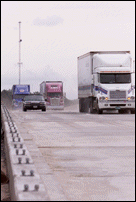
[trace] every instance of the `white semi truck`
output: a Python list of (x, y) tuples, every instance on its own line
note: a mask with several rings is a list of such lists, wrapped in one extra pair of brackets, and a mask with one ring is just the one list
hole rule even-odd
[(131, 56), (130, 51), (92, 51), (88, 53), (78, 57), (77, 59), (78, 67), (78, 88), (79, 110), (81, 112), (88, 112), (92, 113), (95, 111), (100, 114), (105, 110), (118, 110), (120, 114), (128, 111), (128, 109), (131, 113), (135, 113), (135, 86), (132, 82), (133, 60)]

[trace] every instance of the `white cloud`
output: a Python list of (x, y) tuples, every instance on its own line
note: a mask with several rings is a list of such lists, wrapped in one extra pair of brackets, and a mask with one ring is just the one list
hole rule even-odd
[(49, 17), (49, 16), (45, 19), (43, 19), (37, 18), (33, 20), (33, 25), (40, 26), (50, 26), (48, 27), (52, 26), (50, 27), (55, 26), (59, 24), (62, 24), (63, 23), (63, 19), (59, 16), (54, 15), (52, 16)]

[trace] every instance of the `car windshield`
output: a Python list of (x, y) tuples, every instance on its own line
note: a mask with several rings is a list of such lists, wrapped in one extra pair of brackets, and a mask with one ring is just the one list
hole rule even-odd
[(123, 73), (125, 74), (120, 73), (116, 74), (115, 72), (115, 74), (109, 73), (111, 74), (103, 73), (101, 74), (100, 75), (100, 83), (112, 84), (115, 83), (130, 83), (131, 81), (131, 74), (129, 73)]
[(35, 96), (31, 95), (33, 96), (26, 96), (24, 99), (24, 101), (44, 101), (44, 100), (43, 96), (39, 96), (33, 95)]

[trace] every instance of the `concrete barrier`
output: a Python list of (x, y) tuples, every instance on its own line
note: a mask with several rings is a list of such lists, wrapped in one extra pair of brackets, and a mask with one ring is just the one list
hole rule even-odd
[(41, 180), (28, 150), (20, 134), (16, 125), (12, 119), (9, 112), (7, 108), (2, 103), (1, 108), (2, 128), (4, 131), (4, 139), (6, 158), (8, 175), (9, 179), (9, 186), (11, 198), (12, 201), (50, 201), (49, 198), (47, 191), (45, 188), (45, 186)]

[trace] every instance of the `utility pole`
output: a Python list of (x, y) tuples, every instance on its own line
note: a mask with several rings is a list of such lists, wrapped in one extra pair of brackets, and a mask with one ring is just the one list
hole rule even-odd
[(21, 23), (19, 20), (19, 64), (18, 62), (19, 66), (19, 84), (20, 86), (20, 81), (21, 79), (20, 80), (21, 74), (21, 63), (22, 65), (21, 60), (21, 41), (22, 43), (21, 34)]

